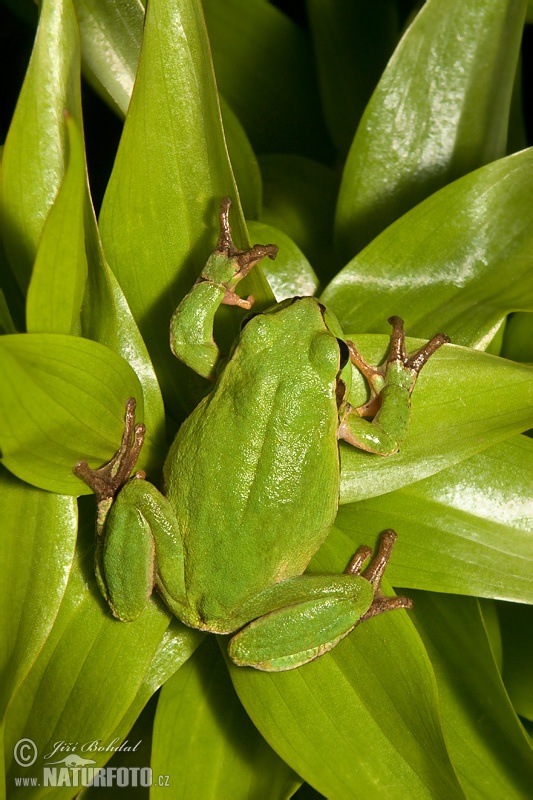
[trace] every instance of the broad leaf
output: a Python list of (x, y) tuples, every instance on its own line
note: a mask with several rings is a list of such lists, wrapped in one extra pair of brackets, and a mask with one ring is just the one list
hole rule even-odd
[[(23, 736), (33, 739), (40, 754), (31, 772), (41, 778), (43, 766), (64, 756), (57, 748), (58, 743), (75, 741), (77, 753), (96, 762), (92, 766), (101, 766), (124, 739), (134, 721), (154, 690), (193, 653), (201, 635), (180, 625), (169, 629), (169, 615), (157, 601), (151, 601), (139, 619), (127, 624), (115, 620), (101, 597), (91, 576), (93, 555), (92, 532), (85, 530), (82, 537), (84, 552), (78, 553), (53, 630), (32, 669), (10, 706), (6, 720), (6, 753), (11, 760), (14, 743)], [(30, 796), (67, 798), (73, 796), (71, 787), (59, 787), (52, 792), (43, 786)], [(13, 785), (13, 775), (19, 775), (20, 767), (8, 761), (8, 785)], [(44, 759), (56, 749), (57, 758)], [(160, 656), (162, 649), (165, 653), (163, 669)]]
[(271, 225), (254, 221), (246, 221), (250, 237), (255, 242), (278, 244), (279, 250), (275, 260), (269, 261), (262, 266), (262, 270), (278, 302), (284, 299), (296, 296), (314, 295), (318, 289), (318, 279), (307, 259), (302, 252), (287, 234)]
[(432, 593), (413, 593), (414, 607), (411, 616), (427, 649), (436, 673), (445, 735), (455, 768), (467, 797), (485, 800), (527, 797), (533, 784), (533, 757), (530, 744), (509, 700), (493, 657), (477, 600), (464, 598), (440, 596)]
[(204, 0), (203, 4), (218, 84), (222, 93), (242, 123), (257, 153), (297, 153), (313, 157), (329, 156), (332, 150), (320, 109), (319, 95), (315, 77), (310, 38), (298, 25), (272, 4), (259, 0), (227, 0), (222, 4), (216, 0)]
[(132, 367), (142, 387), (144, 402), (144, 420), (150, 437), (159, 448), (164, 449), (165, 425), (164, 407), (158, 382), (144, 342), (121, 289), (105, 258), (93, 207), (89, 196), (87, 196), (86, 207), (86, 229), (88, 268), (88, 277), (81, 317), (81, 328), (84, 336), (100, 343), (119, 355)]
[[(125, 403), (129, 397), (137, 398), (137, 421), (143, 420), (143, 395), (139, 381), (130, 366), (111, 350), (87, 339), (55, 334), (22, 334), (0, 337), (0, 441), (3, 463), (20, 478), (48, 490), (77, 495), (92, 491), (71, 471), (78, 461), (87, 460), (92, 467), (100, 466), (111, 458), (120, 444), (124, 423)], [(162, 463), (148, 432), (138, 467)]]
[[(252, 720), (269, 743), (296, 772), (327, 797), (353, 797), (355, 792), (362, 797), (381, 798), (385, 789), (387, 798), (459, 798), (463, 796), (447, 753), (441, 728), (435, 679), (429, 660), (419, 637), (404, 611), (396, 611), (365, 622), (327, 654), (304, 666), (288, 672), (266, 674), (250, 668), (230, 666), (230, 673), (237, 692)], [(321, 556), (313, 561), (321, 572), (338, 572), (344, 568), (338, 561)]]
[[(233, 198), (232, 222), (238, 247), (247, 245), (247, 235), (239, 205), (236, 187), (227, 155), (203, 17), (198, 3), (155, 0), (149, 6), (137, 79), (114, 169), (105, 196), (100, 219), (100, 228), (106, 256), (121, 286), (147, 345), (167, 401), (177, 417), (182, 415), (198, 397), (198, 382), (188, 385), (192, 378), (170, 353), (168, 327), (172, 312), (199, 275), (218, 238), (217, 214), (221, 196), (228, 195)], [(267, 284), (256, 270), (243, 289), (261, 300), (269, 297)]]
[[(385, 457), (361, 451), (347, 444), (341, 443), (341, 502), (346, 503), (387, 493), (441, 471), (513, 435), (528, 429), (533, 423), (533, 368), (473, 350), (447, 345), (433, 355), (422, 370), (412, 395), (411, 420), (405, 440), (395, 455)], [(371, 365), (381, 363), (386, 351), (384, 337), (367, 335), (351, 337)], [(361, 405), (366, 399), (362, 377), (354, 368), (354, 388), (351, 399), (353, 406)], [(408, 351), (414, 350), (423, 343), (407, 341)]]
[(428, 0), (398, 46), (363, 116), (345, 166), (337, 210), (336, 231), (342, 255), (349, 259), (399, 216), (448, 182), (505, 154), (510, 104), (525, 15), (526, 0)]
[(81, 128), (81, 106), (79, 81), (80, 61), (79, 33), (71, 0), (43, 0), (38, 30), (31, 59), (5, 145), (3, 160), (3, 199), (2, 222), (4, 243), (11, 266), (21, 288), (26, 291), (44, 224), (62, 182), (67, 158), (67, 132), (63, 112), (66, 108)]
[(32, 275), (28, 291), (26, 313), (28, 333), (77, 333), (80, 323), (79, 317), (87, 275), (87, 261), (85, 251), (84, 214), (86, 191), (86, 170), (83, 137), (73, 117), (68, 116), (67, 122), (69, 145), (68, 167), (55, 201), (47, 217), (39, 243)]
[[(82, 63), (85, 75), (102, 97), (123, 117), (127, 113), (133, 89), (141, 48), (145, 13), (143, 3), (137, 0), (73, 0), (80, 27), (82, 47)], [(245, 215), (258, 218), (261, 204), (261, 178), (255, 157), (243, 127), (227, 103), (221, 97), (221, 109), (228, 149)]]
[[(187, 798), (255, 797), (271, 800), (290, 796), (301, 782), (288, 766), (273, 752), (250, 721), (236, 696), (214, 636), (210, 636), (187, 663), (164, 685), (159, 699), (155, 721), (152, 754), (152, 768), (157, 775), (172, 775), (173, 794), (175, 798)], [(164, 798), (168, 791), (166, 786), (154, 786), (154, 798)]]
[(430, 336), (441, 330), (449, 335), (453, 343), (482, 348), (492, 339), (502, 320), (510, 310), (533, 310), (533, 208), (532, 197), (533, 171), (533, 148), (492, 163), (456, 181), (427, 199), (390, 226), (343, 269), (324, 291), (322, 300), (332, 308), (345, 330), (378, 332), (387, 329), (387, 318), (394, 314), (402, 316), (411, 335)]
[(66, 586), (74, 551), (77, 528), (77, 507), (74, 499), (32, 488), (24, 484), (0, 467), (0, 489), (2, 496), (2, 536), (0, 542), (2, 573), (0, 584), (0, 599), (2, 626), (2, 650), (0, 660), (0, 717), (2, 717), (10, 698), (25, 677), (39, 653), (52, 627)]
[(533, 603), (533, 540), (531, 498), (533, 482), (533, 440), (518, 435), (427, 479), (392, 492), (340, 507), (335, 524), (349, 539), (334, 531), (324, 546), (342, 554), (347, 563), (357, 546), (364, 543), (374, 545), (381, 530), (392, 527), (399, 535), (388, 575), (392, 585)]
[(92, 84), (113, 107), (123, 115), (127, 113), (136, 73), (144, 22), (144, 8), (140, 0), (73, 0), (81, 34), (82, 54), (86, 75)]

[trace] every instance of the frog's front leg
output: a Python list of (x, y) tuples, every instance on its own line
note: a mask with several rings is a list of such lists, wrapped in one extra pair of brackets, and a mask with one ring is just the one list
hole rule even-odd
[(397, 536), (394, 531), (388, 530), (382, 536), (378, 553), (363, 573), (361, 569), (373, 551), (367, 547), (360, 547), (343, 575), (305, 575), (284, 581), (268, 589), (239, 611), (258, 616), (231, 639), (227, 649), (231, 658), (238, 665), (251, 666), (264, 671), (281, 671), (295, 668), (315, 659), (330, 650), (360, 622), (390, 610), (412, 607), (409, 598), (384, 596), (381, 589), (381, 580)]
[[(410, 398), (420, 371), (432, 354), (444, 344), (450, 341), (446, 335), (438, 334), (419, 350), (410, 356), (406, 355), (403, 322), (399, 317), (390, 317), (389, 322), (392, 326), (390, 352), (384, 368), (377, 368), (367, 364), (351, 340), (347, 342), (352, 363), (357, 366), (369, 382), (371, 389), (371, 399), (363, 406), (356, 409), (347, 403), (344, 407), (338, 433), (338, 437), (359, 448), (376, 454), (389, 455), (397, 452), (408, 428), (410, 409)], [(373, 421), (364, 420), (364, 416), (373, 416)]]
[(171, 347), (173, 354), (205, 378), (214, 379), (216, 375), (216, 365), (220, 358), (220, 352), (213, 338), (213, 324), (215, 313), (221, 304), (234, 305), (247, 309), (251, 308), (254, 301), (253, 295), (243, 300), (234, 291), (239, 281), (243, 279), (257, 263), (267, 256), (274, 260), (278, 250), (277, 245), (255, 245), (247, 250), (238, 250), (233, 243), (229, 221), (230, 198), (226, 197), (222, 199), (219, 217), (220, 223), (220, 233), (217, 246), (193, 288), (180, 303), (171, 320)]
[(169, 502), (155, 487), (145, 480), (145, 472), (137, 472), (130, 478), (140, 452), (145, 434), (145, 425), (135, 425), (135, 400), (131, 398), (127, 401), (124, 431), (120, 448), (110, 462), (98, 469), (91, 469), (86, 462), (77, 463), (74, 472), (91, 487), (98, 498), (95, 567), (98, 586), (109, 604), (114, 615), (124, 621), (132, 621), (142, 613), (155, 584), (174, 613), (185, 621), (189, 618), (185, 590), (183, 545), (176, 518)]

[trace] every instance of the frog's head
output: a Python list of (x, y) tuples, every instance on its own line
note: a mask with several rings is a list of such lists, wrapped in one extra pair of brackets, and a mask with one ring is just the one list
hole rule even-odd
[(278, 353), (282, 360), (294, 362), (295, 371), (305, 363), (311, 367), (321, 381), (329, 385), (337, 379), (339, 384), (338, 395), (343, 397), (351, 379), (351, 371), (348, 348), (343, 338), (342, 329), (334, 316), (317, 298), (309, 296), (290, 298), (282, 301), (260, 313), (250, 314), (245, 317), (241, 326), (241, 341), (244, 348), (249, 348), (251, 353), (265, 352)]

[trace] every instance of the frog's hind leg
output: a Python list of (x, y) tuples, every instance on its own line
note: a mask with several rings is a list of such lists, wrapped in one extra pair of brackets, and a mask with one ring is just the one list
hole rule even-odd
[(393, 531), (387, 531), (384, 535), (377, 555), (366, 569), (361, 571), (372, 552), (368, 547), (360, 547), (343, 575), (300, 575), (270, 587), (240, 607), (240, 619), (236, 627), (243, 627), (232, 638), (228, 647), (230, 658), (239, 665), (252, 666), (263, 671), (279, 671), (292, 669), (315, 659), (330, 650), (360, 622), (385, 611), (410, 607), (411, 603), (407, 598), (386, 598), (381, 591), (381, 580), (392, 550), (396, 535)]
[(362, 616), (360, 622), (390, 610), (403, 609), (408, 609), (412, 607), (412, 601), (405, 597), (389, 597), (384, 595), (381, 588), (381, 581), (392, 552), (397, 535), (394, 530), (388, 529), (381, 536), (378, 553), (363, 572), (362, 567), (372, 553), (371, 547), (363, 546), (358, 549), (345, 571), (348, 574), (361, 575), (373, 586), (374, 598), (371, 606)]
[(142, 613), (155, 585), (173, 612), (186, 622), (192, 617), (187, 603), (184, 576), (184, 555), (179, 526), (170, 503), (154, 486), (145, 480), (145, 472), (137, 471), (131, 477), (144, 440), (145, 425), (135, 423), (135, 400), (131, 397), (127, 403), (122, 442), (114, 457), (105, 465), (97, 469), (91, 469), (86, 462), (79, 462), (73, 471), (88, 484), (96, 494), (98, 503), (95, 569), (98, 586), (115, 616), (124, 621), (132, 621)]
[[(126, 404), (125, 420), (121, 443), (119, 448), (111, 460), (102, 466), (96, 469), (91, 468), (86, 461), (78, 462), (73, 469), (74, 473), (88, 485), (96, 495), (97, 507), (95, 560), (95, 569), (98, 586), (104, 597), (109, 598), (104, 578), (103, 556), (104, 534), (106, 523), (114, 502), (120, 491), (127, 483), (134, 469), (144, 442), (146, 431), (145, 424), (135, 422), (136, 399), (130, 397)], [(145, 475), (144, 471), (139, 471), (134, 474), (135, 478), (144, 479)]]

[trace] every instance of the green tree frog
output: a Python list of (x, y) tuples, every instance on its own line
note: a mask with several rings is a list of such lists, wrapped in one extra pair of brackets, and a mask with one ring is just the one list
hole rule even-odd
[[(368, 366), (352, 341), (345, 341), (339, 323), (316, 297), (288, 299), (245, 320), (238, 339), (225, 362), (213, 339), (213, 317), (221, 303), (250, 308), (254, 298), (241, 299), (235, 292), (236, 285), (264, 256), (275, 258), (275, 245), (254, 245), (250, 250), (235, 249), (228, 218), (230, 200), (222, 200), (218, 244), (195, 285), (176, 310), (171, 320), (171, 346), (174, 354), (201, 375), (214, 381), (214, 386), (180, 428), (165, 461), (163, 494), (146, 481), (143, 473), (132, 474), (143, 441), (145, 426), (135, 423), (135, 400), (128, 400), (122, 444), (112, 461), (95, 471), (81, 461), (74, 472), (95, 490), (98, 500), (96, 571), (99, 587), (116, 617), (127, 622), (140, 615), (155, 585), (170, 610), (188, 626), (221, 634), (233, 634), (227, 649), (234, 663), (272, 672), (298, 667), (330, 650), (360, 622), (385, 611), (410, 607), (408, 598), (383, 596), (380, 584), (396, 535), (392, 530), (383, 534), (377, 556), (363, 569), (372, 552), (367, 546), (359, 549), (342, 575), (303, 574), (310, 560), (323, 543), (334, 520), (339, 501), (339, 439), (378, 455), (396, 453), (408, 426), (410, 396), (421, 367), (448, 338), (440, 333), (414, 354), (406, 357), (402, 319), (392, 317), (391, 347), (384, 367)], [(370, 402), (357, 410), (347, 402), (352, 362), (363, 372), (371, 388)]]

